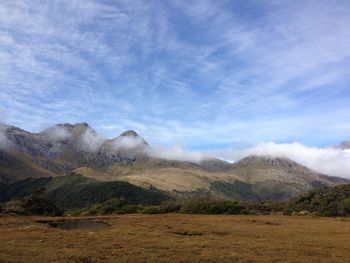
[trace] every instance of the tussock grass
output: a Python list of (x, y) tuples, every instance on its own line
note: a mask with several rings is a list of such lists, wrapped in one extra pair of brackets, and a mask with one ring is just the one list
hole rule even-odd
[(38, 223), (58, 220), (51, 217), (0, 217), (0, 262), (55, 262), (171, 262), (346, 262), (350, 257), (348, 246), (350, 242), (350, 218), (317, 218), (309, 216), (255, 215), (199, 215), (177, 214), (130, 214), (126, 215), (116, 215), (85, 217), (62, 217), (61, 220), (80, 219), (88, 219), (109, 224), (107, 229), (95, 232), (90, 230), (64, 230), (51, 228), (46, 224)]

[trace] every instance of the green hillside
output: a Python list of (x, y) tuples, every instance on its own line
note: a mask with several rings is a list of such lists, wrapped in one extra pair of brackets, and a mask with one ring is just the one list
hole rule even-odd
[(296, 198), (291, 199), (286, 206), (295, 211), (300, 211), (304, 210), (312, 213), (316, 213), (322, 215), (328, 216), (349, 215), (350, 213), (350, 183), (345, 185), (341, 185), (326, 189), (316, 189), (311, 191)]
[(161, 202), (170, 198), (168, 195), (158, 190), (152, 189), (146, 189), (124, 182), (120, 182), (116, 181), (112, 182), (100, 182), (93, 179), (84, 177), (80, 175), (66, 175), (66, 176), (43, 178), (30, 178), (8, 185), (5, 192), (2, 196), (2, 202), (9, 200), (16, 197), (23, 197), (28, 195), (36, 189), (43, 187), (45, 190), (45, 196), (54, 202), (58, 207), (62, 209), (81, 208), (113, 198), (121, 198), (126, 200), (131, 203), (149, 205), (158, 204)]

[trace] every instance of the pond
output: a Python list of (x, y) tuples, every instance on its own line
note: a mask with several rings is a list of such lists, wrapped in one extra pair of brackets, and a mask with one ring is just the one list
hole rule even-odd
[(88, 220), (68, 220), (70, 221), (54, 222), (50, 222), (48, 223), (51, 227), (56, 228), (58, 228), (66, 230), (92, 230), (96, 231), (103, 230), (109, 227), (108, 226), (108, 225), (104, 223), (100, 222), (95, 222)]

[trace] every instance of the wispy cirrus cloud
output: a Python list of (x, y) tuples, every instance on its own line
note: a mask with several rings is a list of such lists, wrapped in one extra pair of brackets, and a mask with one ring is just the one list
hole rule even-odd
[(114, 137), (126, 129), (135, 129), (153, 144), (182, 144), (189, 148), (215, 148), (236, 145), (250, 145), (259, 141), (270, 140), (281, 142), (297, 140), (312, 145), (321, 145), (346, 139), (350, 135), (348, 102), (350, 98), (348, 83), (350, 32), (348, 28), (350, 21), (347, 11), (350, 7), (348, 1), (338, 0), (334, 4), (327, 1), (271, 1), (267, 2), (197, 1), (120, 1), (116, 2), (88, 1), (5, 1), (0, 2), (0, 107), (6, 111), (8, 123), (36, 131), (58, 122), (88, 122), (106, 137)]

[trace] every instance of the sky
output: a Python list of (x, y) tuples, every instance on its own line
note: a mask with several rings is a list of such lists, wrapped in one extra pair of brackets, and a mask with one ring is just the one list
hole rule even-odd
[(135, 130), (153, 145), (180, 145), (188, 150), (199, 151), (222, 149), (229, 147), (250, 147), (261, 142), (294, 143), (317, 147), (338, 143), (350, 137), (350, 0), (321, 1), (304, 0), (238, 1), (162, 0), (132, 1), (52, 0), (48, 1), (24, 0), (0, 0), (0, 120), (33, 132), (37, 132), (57, 123), (71, 123), (86, 122), (105, 137), (112, 138), (129, 129)]

